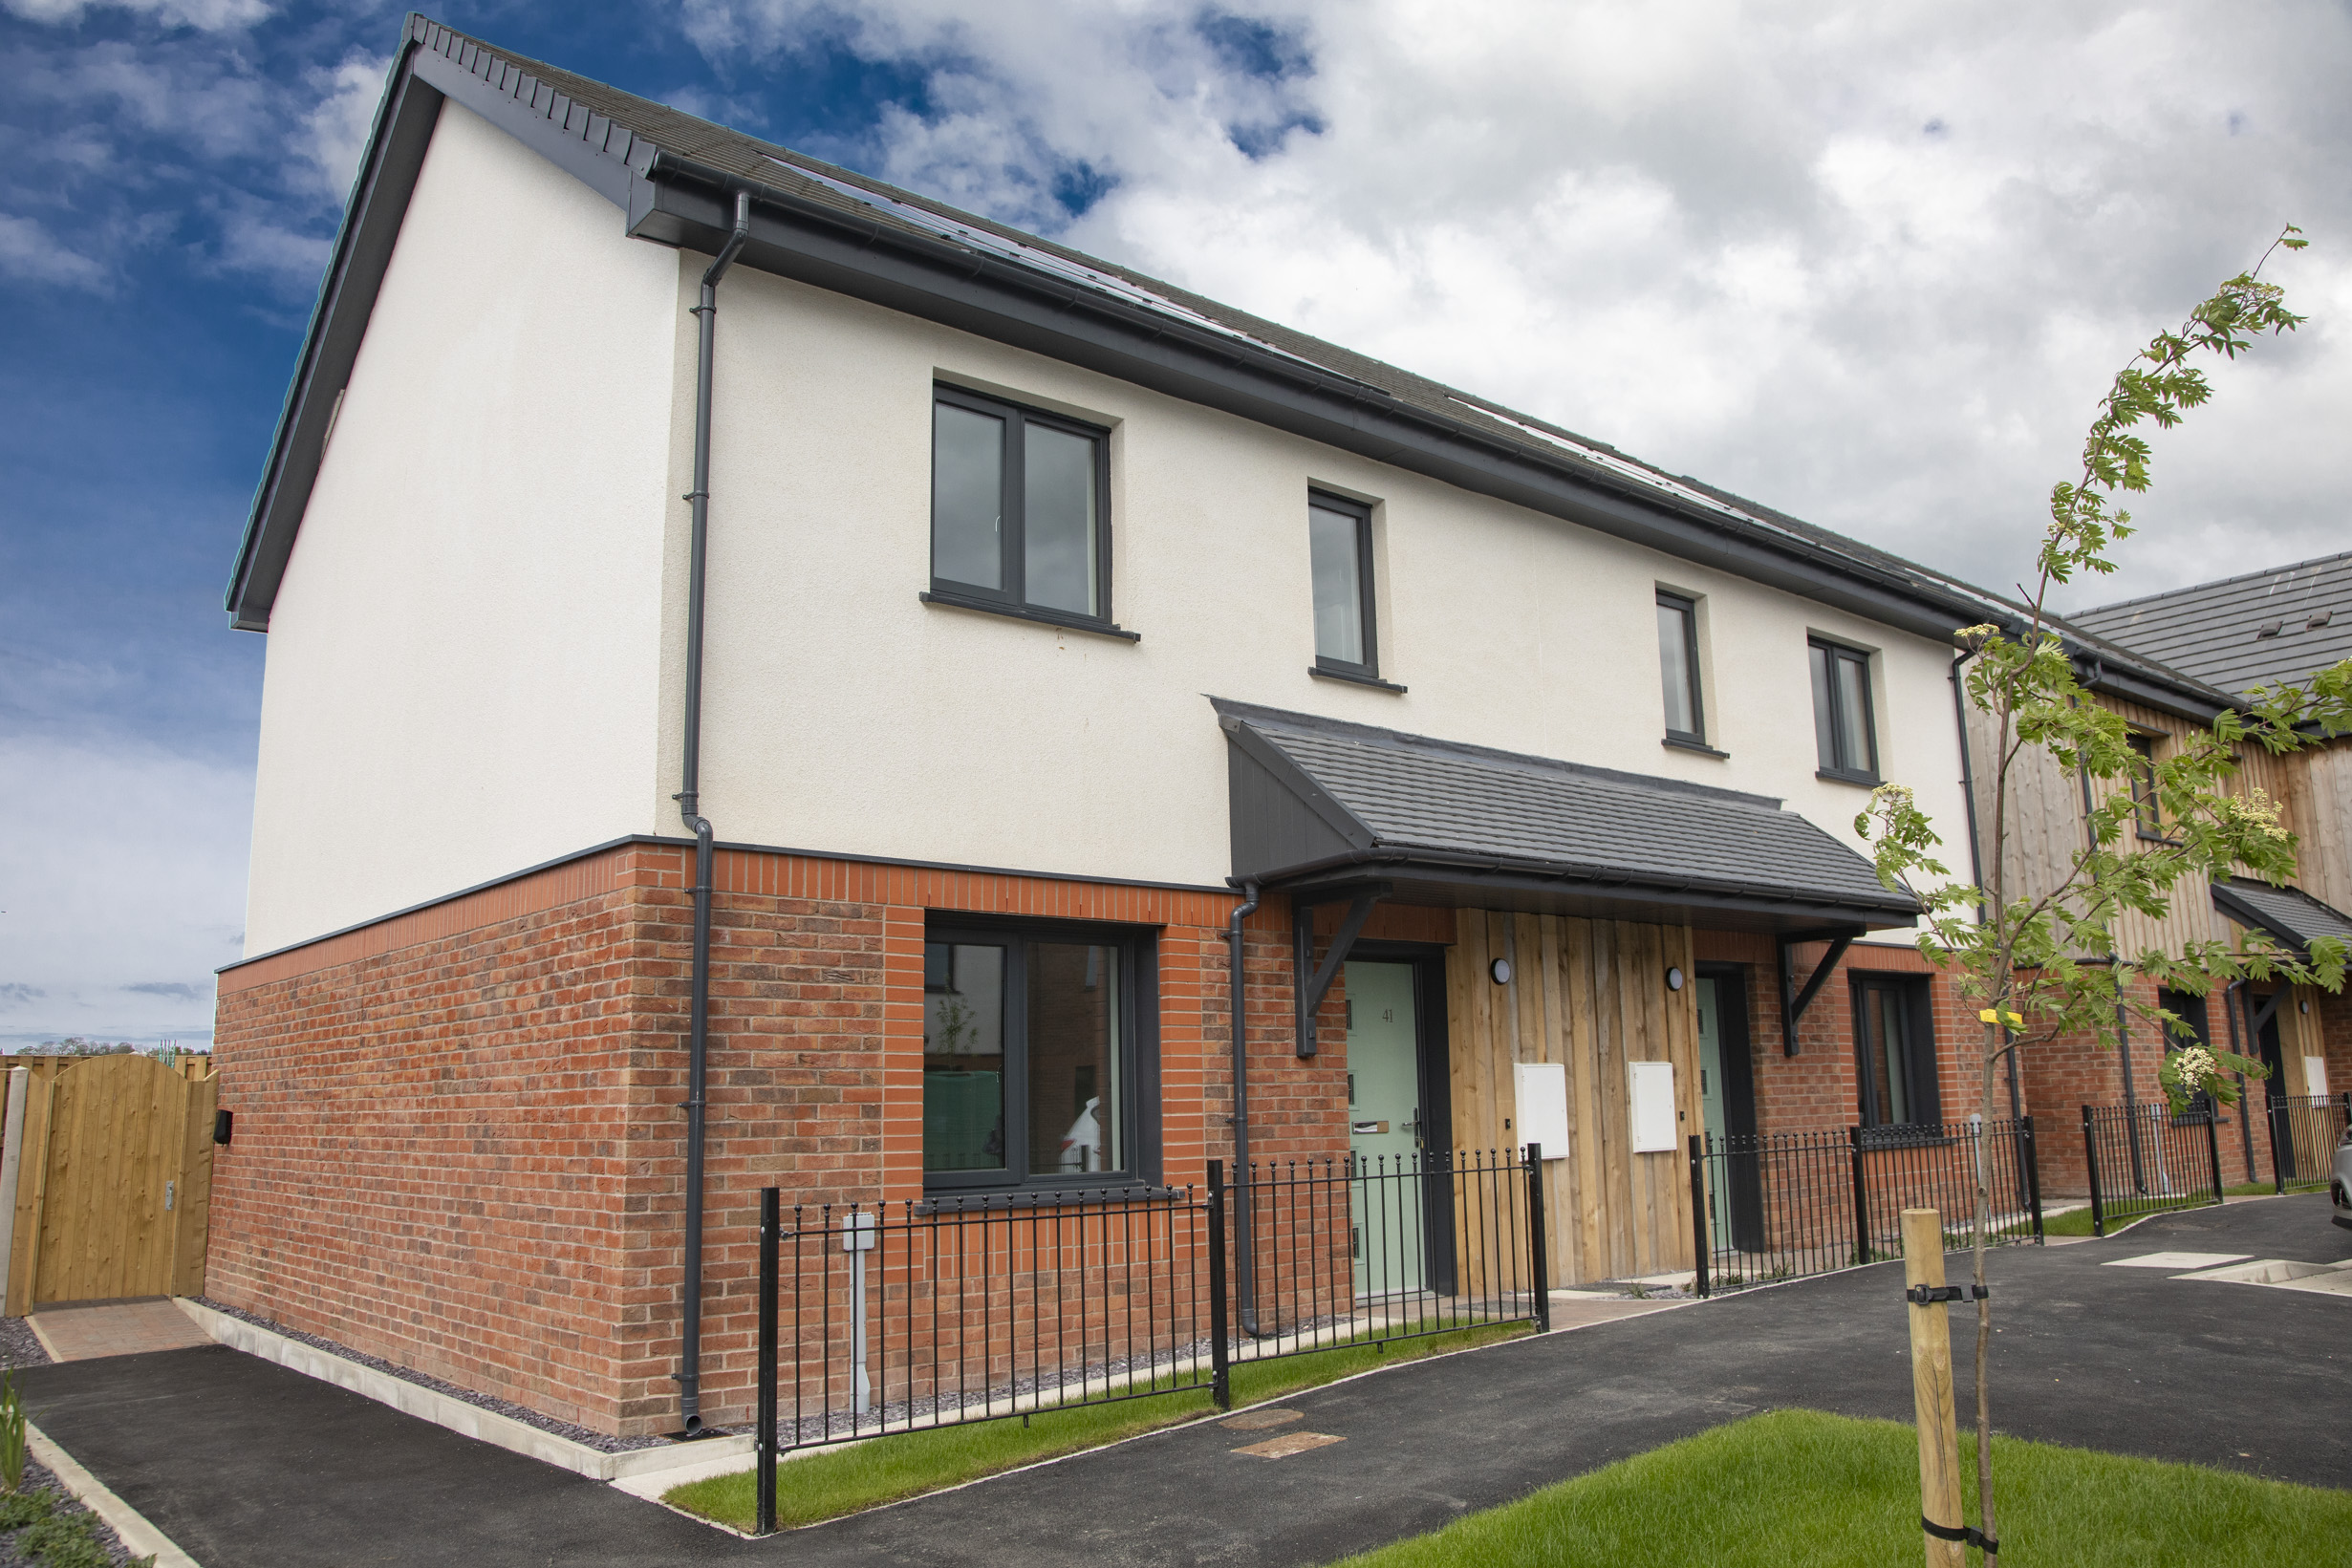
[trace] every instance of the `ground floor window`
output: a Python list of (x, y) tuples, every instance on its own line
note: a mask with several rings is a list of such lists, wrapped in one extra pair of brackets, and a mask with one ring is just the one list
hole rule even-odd
[(1929, 985), (1927, 977), (1858, 975), (1853, 977), (1860, 1117), (1864, 1126), (1894, 1128), (1934, 1124), (1940, 1120)]
[(1149, 972), (1145, 939), (1075, 928), (957, 926), (933, 921), (925, 933), (923, 1140), (926, 1185), (936, 1190), (1049, 1188), (1140, 1177), (1146, 1118), (1139, 1115), (1142, 1020), (1136, 993)]
[[(2212, 1043), (2207, 998), (2190, 993), (2165, 988), (2158, 992), (2158, 1007), (2182, 1019), (2194, 1032), (2193, 1040), (2183, 1039), (2167, 1028), (2164, 1032), (2164, 1050), (2169, 1055), (2195, 1044), (2211, 1049)], [(2175, 1125), (2201, 1123), (2214, 1108), (2211, 1095), (2200, 1091), (2189, 1101), (2182, 1115), (2175, 1119)]]

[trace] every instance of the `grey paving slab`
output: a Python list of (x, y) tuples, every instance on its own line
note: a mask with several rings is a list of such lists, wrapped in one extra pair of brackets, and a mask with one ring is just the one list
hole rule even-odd
[[(1284, 1428), (1344, 1439), (1273, 1460), (1231, 1451), (1270, 1435), (1196, 1425), (908, 1504), (746, 1544), (610, 1489), (445, 1432), (345, 1392), (215, 1346), (21, 1371), (36, 1421), (209, 1568), (291, 1564), (636, 1564), (746, 1560), (795, 1564), (1308, 1565), (1437, 1526), (1457, 1515), (1757, 1410), (1792, 1406), (1908, 1420), (1910, 1397), (1898, 1269), (1884, 1265), (1404, 1367), (1285, 1401), (1303, 1419)], [(2330, 1226), (2322, 1195), (2172, 1215), (2104, 1242), (1996, 1254), (1992, 1267), (2001, 1329), (1993, 1375), (1997, 1426), (2019, 1436), (2199, 1463), (2327, 1487), (2352, 1484), (2352, 1447), (2340, 1415), (2352, 1386), (2352, 1301), (2310, 1293), (2180, 1280), (2157, 1271), (2104, 1267), (2114, 1258), (2169, 1249), (2326, 1262), (2352, 1258), (2352, 1234)], [(1970, 1336), (1955, 1335), (1960, 1377), (1974, 1376)]]

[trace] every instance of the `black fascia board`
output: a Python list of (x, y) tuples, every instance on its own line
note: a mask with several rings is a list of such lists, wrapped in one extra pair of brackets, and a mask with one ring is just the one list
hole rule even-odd
[[(1792, 896), (1772, 890), (1724, 891), (1637, 881), (1619, 876), (1579, 876), (1570, 870), (1496, 861), (1471, 863), (1400, 849), (1387, 849), (1272, 873), (1259, 879), (1263, 891), (1327, 903), (1362, 886), (1365, 875), (1375, 875), (1389, 887), (1389, 902), (1456, 908), (1520, 908), (1530, 894), (1537, 901), (1568, 901), (1593, 905), (1595, 910), (1637, 908), (1676, 914), (1695, 924), (1743, 929), (1816, 931), (1826, 924), (1842, 929), (1897, 929), (1916, 926), (1916, 910), (1848, 905)], [(1612, 917), (1651, 919), (1652, 915), (1613, 913)]]
[(271, 606), (321, 462), (325, 442), (366, 331), (444, 99), (453, 99), (511, 135), (626, 211), (632, 182), (651, 161), (654, 148), (500, 58), (411, 12), (406, 23), (285, 400), (226, 597), (234, 629), (267, 632)]
[(1394, 882), (1400, 900), (1409, 882), (1438, 880), (1526, 890), (1558, 889), (1587, 896), (1741, 911), (1806, 920), (1809, 927), (1861, 924), (1874, 929), (1915, 926), (1919, 908), (1915, 900), (1891, 894), (1882, 903), (1841, 903), (1834, 897), (1810, 896), (1800, 889), (1696, 878), (1644, 878), (1620, 869), (1544, 862), (1395, 846), (1380, 846), (1293, 867), (1269, 869), (1250, 873), (1266, 890), (1287, 891), (1343, 877), (1373, 875)]
[(438, 118), (442, 94), (417, 81), (411, 67), (417, 42), (411, 35), (396, 57), (314, 305), (296, 368), (285, 395), (270, 451), (255, 493), (225, 601), (235, 630), (267, 631), (270, 611), (323, 455), (326, 437), (357, 353)]

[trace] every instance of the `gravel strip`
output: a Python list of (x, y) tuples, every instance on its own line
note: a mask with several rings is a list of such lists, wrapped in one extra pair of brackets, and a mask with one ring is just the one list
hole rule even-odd
[(669, 1446), (671, 1440), (660, 1437), (615, 1437), (553, 1418), (524, 1406), (487, 1396), (401, 1365), (358, 1351), (332, 1340), (299, 1331), (253, 1313), (206, 1298), (197, 1298), (203, 1306), (412, 1384), (452, 1397), (473, 1407), (513, 1418), (534, 1428), (610, 1454)]
[(53, 1361), (24, 1318), (0, 1318), (0, 1368), (45, 1365)]
[[(46, 1488), (54, 1490), (59, 1500), (56, 1512), (61, 1514), (87, 1514), (91, 1512), (68, 1492), (45, 1467), (28, 1457), (21, 1489), (28, 1493)], [(142, 1563), (153, 1560), (147, 1557), (134, 1559), (111, 1528), (94, 1514), (90, 1517), (95, 1540), (117, 1568), (136, 1560)], [(20, 1553), (17, 1545), (24, 1532), (19, 1528), (0, 1536), (0, 1568), (37, 1568), (37, 1559)], [(6, 1320), (12, 1324), (21, 1320)]]

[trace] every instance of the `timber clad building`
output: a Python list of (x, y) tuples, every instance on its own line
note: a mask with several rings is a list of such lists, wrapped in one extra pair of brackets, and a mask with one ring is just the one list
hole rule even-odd
[[(1047, 1206), (1074, 1192), (1197, 1186), (1213, 1161), (1510, 1148), (1542, 1120), (1553, 1285), (1691, 1268), (1690, 1134), (1932, 1124), (1974, 1105), (1949, 1042), (1975, 1024), (1909, 945), (1914, 900), (1878, 883), (1851, 828), (1878, 781), (1904, 781), (1956, 845), (1971, 815), (1951, 634), (2009, 612), (1981, 591), (1507, 410), (1037, 239), (411, 19), (235, 569), (230, 612), (269, 639), (246, 960), (223, 973), (217, 1056), (237, 1135), (217, 1163), (208, 1292), (239, 1307), (574, 1422), (630, 1436), (675, 1428), (689, 1369), (706, 1420), (746, 1416), (755, 1194), (780, 1185), (793, 1203), (966, 1198)], [(2157, 711), (2212, 713), (2227, 694), (2087, 635), (2101, 693)], [(706, 1037), (701, 1128), (685, 1109), (696, 1037)], [(706, 957), (695, 931), (701, 824), (710, 890)], [(1235, 996), (1243, 998), (1246, 1094), (1236, 1098)]]

